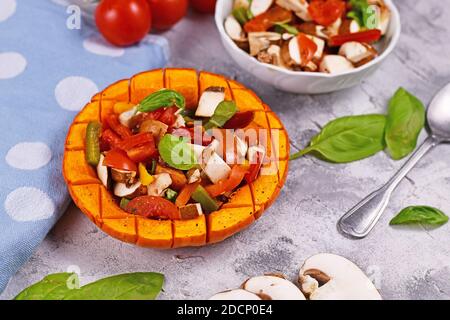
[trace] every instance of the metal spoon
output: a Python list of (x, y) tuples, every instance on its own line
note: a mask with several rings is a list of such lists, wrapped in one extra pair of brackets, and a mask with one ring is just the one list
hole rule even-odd
[(438, 92), (428, 107), (427, 116), (429, 135), (423, 143), (410, 158), (392, 178), (382, 187), (369, 195), (349, 211), (339, 220), (338, 225), (341, 231), (344, 233), (357, 238), (364, 238), (372, 230), (387, 206), (392, 193), (399, 183), (426, 153), (439, 144), (445, 142), (450, 142), (450, 83)]

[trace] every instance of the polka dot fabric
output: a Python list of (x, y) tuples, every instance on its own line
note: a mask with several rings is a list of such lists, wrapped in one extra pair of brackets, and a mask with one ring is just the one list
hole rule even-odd
[(70, 15), (66, 12), (68, 1), (0, 0), (0, 131), (1, 135), (0, 156), (0, 293), (4, 289), (9, 279), (30, 256), (66, 208), (70, 200), (62, 175), (61, 168), (65, 137), (70, 124), (75, 116), (94, 95), (108, 85), (112, 79), (128, 78), (132, 75), (145, 70), (163, 67), (168, 60), (168, 46), (165, 38), (150, 35), (138, 46), (127, 48), (117, 48), (110, 45), (89, 25), (81, 24), (81, 29), (68, 29), (66, 22)]

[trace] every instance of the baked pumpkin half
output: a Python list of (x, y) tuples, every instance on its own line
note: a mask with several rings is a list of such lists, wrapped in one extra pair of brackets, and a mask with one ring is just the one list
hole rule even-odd
[(67, 136), (63, 164), (63, 174), (74, 202), (98, 227), (115, 238), (142, 246), (156, 248), (172, 248), (203, 245), (222, 241), (253, 223), (274, 201), (285, 181), (288, 167), (289, 143), (288, 135), (279, 119), (253, 92), (237, 82), (215, 74), (187, 69), (158, 69), (137, 74), (130, 79), (118, 81), (97, 94), (74, 119)]

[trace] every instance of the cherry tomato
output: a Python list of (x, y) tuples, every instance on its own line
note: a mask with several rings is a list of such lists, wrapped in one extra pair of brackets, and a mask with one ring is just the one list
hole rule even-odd
[(154, 145), (154, 141), (153, 136), (152, 134), (147, 132), (143, 132), (124, 139), (122, 142), (117, 145), (118, 148), (123, 150), (126, 151), (143, 144), (147, 144), (149, 143)]
[(201, 13), (210, 14), (211, 14), (215, 12), (216, 0), (190, 0), (191, 6), (197, 11)]
[(188, 0), (148, 0), (150, 7), (151, 7), (152, 17), (153, 18), (152, 23), (156, 29), (165, 30), (170, 28), (182, 19), (186, 14), (188, 6)]
[(110, 129), (106, 129), (102, 134), (100, 138), (100, 141), (101, 151), (105, 151), (109, 150), (113, 148), (117, 148), (117, 146), (121, 141), (120, 137)]
[(163, 219), (168, 220), (166, 219), (175, 220), (180, 219), (180, 214), (177, 206), (168, 200), (161, 197), (151, 196), (141, 196), (133, 199), (129, 202), (125, 208), (126, 211), (130, 213), (148, 218)]
[(244, 128), (250, 124), (254, 119), (255, 115), (253, 111), (245, 111), (243, 112), (239, 112), (237, 113), (230, 119), (224, 124), (223, 128), (228, 129), (235, 129)]
[(317, 23), (323, 26), (328, 26), (330, 25), (343, 15), (346, 9), (346, 5), (344, 1), (340, 0), (313, 0), (309, 5), (308, 10), (313, 20)]
[(132, 148), (128, 150), (127, 151), (127, 155), (132, 161), (137, 162), (146, 162), (151, 159), (157, 158), (158, 154), (158, 150), (156, 148), (154, 143), (152, 142), (153, 143), (148, 143), (138, 146)]
[(244, 29), (247, 33), (252, 32), (262, 32), (266, 31), (272, 27), (278, 22), (290, 22), (292, 19), (292, 15), (291, 11), (285, 9), (278, 6), (274, 6), (266, 12), (259, 15), (249, 21), (244, 25)]
[(317, 46), (315, 42), (302, 33), (297, 34), (297, 39), (299, 47), (302, 64), (304, 66), (308, 64), (312, 59), (314, 55), (317, 50)]
[(106, 39), (113, 44), (119, 46), (127, 46), (132, 45), (140, 41), (151, 30), (151, 13), (149, 5), (146, 0), (129, 0), (125, 1), (121, 0), (102, 0), (97, 7), (95, 14), (95, 18), (96, 24), (99, 30)]
[(120, 123), (117, 115), (113, 114), (110, 114), (106, 119), (107, 125), (117, 134), (123, 139), (132, 136), (132, 132), (131, 131), (128, 127), (124, 126)]
[(355, 33), (332, 36), (328, 42), (328, 45), (331, 47), (340, 46), (345, 43), (348, 42), (352, 41), (369, 43), (378, 41), (381, 37), (381, 31), (378, 29), (371, 29), (373, 30), (368, 30)]
[(205, 187), (208, 193), (213, 197), (215, 197), (227, 192), (231, 191), (238, 187), (243, 180), (247, 172), (247, 168), (243, 166), (239, 165), (235, 165), (232, 169), (230, 175), (227, 179), (221, 180), (215, 184)]
[(170, 126), (174, 123), (176, 119), (175, 112), (177, 112), (179, 109), (176, 107), (168, 107), (159, 118), (158, 120)]
[(105, 158), (103, 162), (103, 165), (117, 169), (121, 170), (132, 171), (137, 171), (137, 167), (135, 163), (128, 157), (126, 153), (118, 149), (114, 149), (112, 150), (107, 152)]

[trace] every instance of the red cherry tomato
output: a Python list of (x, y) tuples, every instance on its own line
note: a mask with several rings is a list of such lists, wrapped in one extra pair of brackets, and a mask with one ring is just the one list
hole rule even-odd
[(329, 39), (328, 44), (331, 47), (341, 46), (343, 44), (347, 42), (353, 41), (360, 42), (370, 43), (378, 41), (381, 37), (382, 35), (380, 30), (376, 29), (371, 29), (373, 30), (368, 30), (355, 33), (346, 34), (334, 36)]
[(197, 11), (201, 13), (210, 14), (211, 14), (215, 12), (216, 0), (190, 0), (191, 6)]
[(253, 111), (246, 111), (242, 112), (238, 112), (224, 124), (223, 128), (228, 129), (235, 129), (244, 128), (250, 124), (253, 120), (255, 115)]
[(96, 10), (95, 17), (96, 24), (99, 30), (106, 39), (113, 44), (119, 46), (127, 46), (132, 45), (140, 41), (151, 30), (151, 13), (149, 5), (146, 0), (129, 0), (125, 1), (121, 0), (102, 0), (99, 4)]
[(176, 107), (170, 107), (166, 109), (159, 118), (158, 120), (164, 123), (169, 126), (170, 126), (174, 123), (176, 119), (175, 112), (177, 112), (179, 109)]
[(308, 10), (313, 20), (317, 23), (323, 26), (328, 26), (335, 22), (338, 18), (342, 16), (346, 9), (346, 5), (344, 1), (340, 0), (313, 0), (309, 5)]
[(132, 171), (137, 171), (137, 167), (135, 163), (128, 157), (126, 153), (118, 149), (114, 149), (112, 150), (107, 152), (105, 158), (103, 162), (103, 165), (117, 169), (121, 170)]
[(297, 34), (297, 40), (298, 42), (302, 65), (306, 65), (311, 61), (314, 56), (314, 55), (317, 50), (317, 46), (315, 42), (302, 33)]
[(180, 214), (177, 206), (168, 200), (161, 197), (149, 196), (141, 196), (135, 198), (128, 203), (126, 207), (126, 211), (130, 213), (148, 218), (163, 219), (168, 220), (166, 219), (175, 220), (180, 219)]
[(170, 28), (182, 19), (186, 14), (188, 6), (188, 0), (148, 0), (150, 5), (152, 14), (152, 19), (153, 27), (160, 30), (165, 30)]

